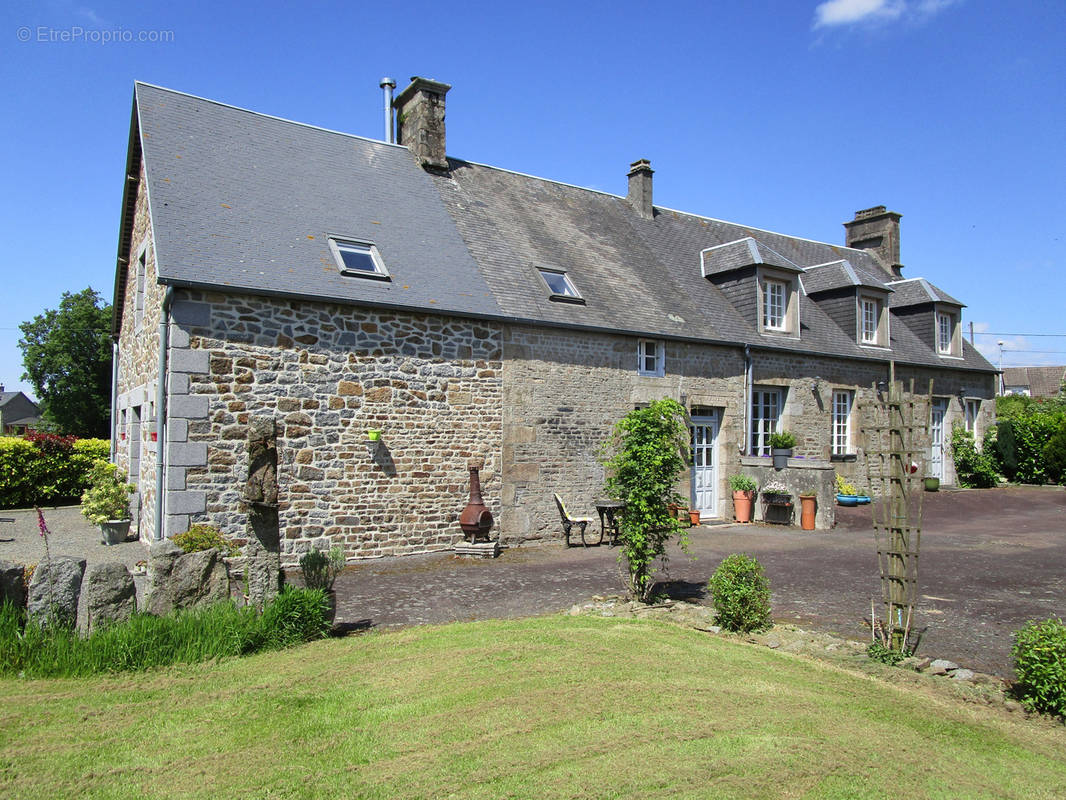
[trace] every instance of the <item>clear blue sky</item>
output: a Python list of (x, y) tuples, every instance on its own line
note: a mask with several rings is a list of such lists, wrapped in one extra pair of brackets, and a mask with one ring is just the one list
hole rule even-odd
[(644, 156), (653, 162), (656, 204), (814, 239), (843, 243), (842, 224), (856, 210), (881, 203), (902, 214), (902, 259), (907, 277), (925, 276), (968, 304), (963, 320), (996, 335), (978, 336), (978, 345), (998, 363), (997, 339), (1006, 340), (1004, 365), (1066, 362), (1066, 352), (1066, 335), (1056, 338), (1018, 334), (1066, 334), (1062, 248), (1066, 242), (1066, 2), (951, 0), (831, 0), (658, 2), (308, 3), (136, 3), (51, 0), (9, 1), (0, 12), (5, 190), (0, 195), (4, 247), (0, 303), (0, 384), (24, 389), (17, 325), (59, 302), (61, 293), (91, 285), (111, 300), (132, 90), (136, 79), (286, 118), (375, 138), (383, 137), (379, 78), (421, 75), (453, 84), (448, 100), (448, 152), (454, 156), (622, 195), (628, 163)]

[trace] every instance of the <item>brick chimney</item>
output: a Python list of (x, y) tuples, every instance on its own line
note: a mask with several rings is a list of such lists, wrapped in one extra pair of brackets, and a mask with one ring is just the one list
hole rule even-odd
[(648, 159), (641, 159), (632, 163), (628, 175), (628, 187), (627, 200), (640, 216), (646, 219), (653, 219), (652, 186), (652, 178), (653, 172)]
[(843, 223), (846, 230), (846, 246), (871, 251), (878, 257), (884, 267), (892, 272), (898, 278), (902, 277), (902, 265), (900, 261), (900, 214), (886, 210), (886, 206), (877, 206), (867, 209), (856, 211), (854, 220)]
[(397, 143), (406, 145), (422, 166), (440, 169), (447, 169), (445, 125), (445, 95), (451, 89), (450, 85), (413, 75), (409, 85), (392, 101), (397, 113)]

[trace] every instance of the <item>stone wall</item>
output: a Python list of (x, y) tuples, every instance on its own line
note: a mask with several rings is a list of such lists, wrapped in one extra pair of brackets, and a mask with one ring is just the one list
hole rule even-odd
[[(138, 489), (133, 505), (135, 530), (142, 539), (149, 539), (155, 529), (154, 512), (156, 476), (156, 455), (151, 433), (155, 427), (155, 406), (158, 374), (159, 320), (165, 287), (158, 284), (145, 178), (142, 164), (136, 199), (129, 265), (127, 271), (118, 353), (117, 420), (113, 421), (117, 434), (116, 462)], [(137, 314), (138, 282), (138, 263), (143, 252), (145, 261), (141, 314)], [(139, 413), (140, 425), (134, 424)]]
[[(278, 425), (278, 515), (283, 563), (291, 563), (307, 548), (342, 545), (350, 558), (444, 550), (462, 538), (457, 520), (468, 499), (468, 459), (483, 461), (482, 484), (487, 504), (499, 519), (501, 431), (501, 333), (494, 325), (429, 315), (393, 313), (336, 305), (182, 290), (175, 303), (174, 320), (188, 346), (172, 351), (172, 363), (186, 385), (172, 399), (172, 426), (185, 428), (168, 442), (168, 535), (202, 519), (219, 526), (227, 535), (247, 536), (248, 513), (241, 494), (248, 476), (247, 435), (251, 417), (273, 416)], [(373, 452), (367, 442), (368, 428), (382, 429), (382, 446)]]

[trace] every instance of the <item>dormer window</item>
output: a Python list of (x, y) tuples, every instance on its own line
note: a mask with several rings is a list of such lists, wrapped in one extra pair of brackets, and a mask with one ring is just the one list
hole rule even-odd
[(862, 346), (888, 347), (888, 317), (885, 303), (881, 298), (860, 294), (858, 302), (859, 341)]
[(663, 342), (655, 340), (641, 339), (638, 343), (638, 376), (661, 377), (665, 374), (665, 350)]
[(961, 343), (958, 328), (958, 314), (937, 310), (935, 315), (936, 323), (936, 346), (938, 354), (945, 356), (961, 356)]
[(757, 284), (760, 331), (764, 333), (798, 335), (799, 330), (798, 317), (798, 286), (794, 275), (761, 267)]
[(540, 268), (538, 272), (551, 293), (549, 299), (556, 301), (583, 304), (584, 300), (565, 271)]
[(335, 260), (342, 275), (383, 280), (390, 280), (389, 274), (383, 263), (379, 251), (373, 243), (329, 238), (329, 245)]
[(783, 282), (775, 280), (766, 280), (764, 284), (763, 309), (763, 327), (770, 330), (785, 330), (785, 300), (787, 288)]

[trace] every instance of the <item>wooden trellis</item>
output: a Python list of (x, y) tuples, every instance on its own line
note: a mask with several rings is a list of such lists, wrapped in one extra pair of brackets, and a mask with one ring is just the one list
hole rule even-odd
[(872, 391), (876, 399), (861, 403), (865, 452), (880, 575), (884, 613), (883, 624), (871, 618), (872, 633), (880, 632), (883, 645), (897, 651), (906, 651), (917, 596), (918, 561), (921, 541), (923, 478), (927, 456), (925, 444), (933, 385), (930, 379), (927, 397), (916, 398), (913, 378), (905, 395), (902, 381), (896, 382), (893, 363), (890, 372), (890, 380), (885, 392)]

